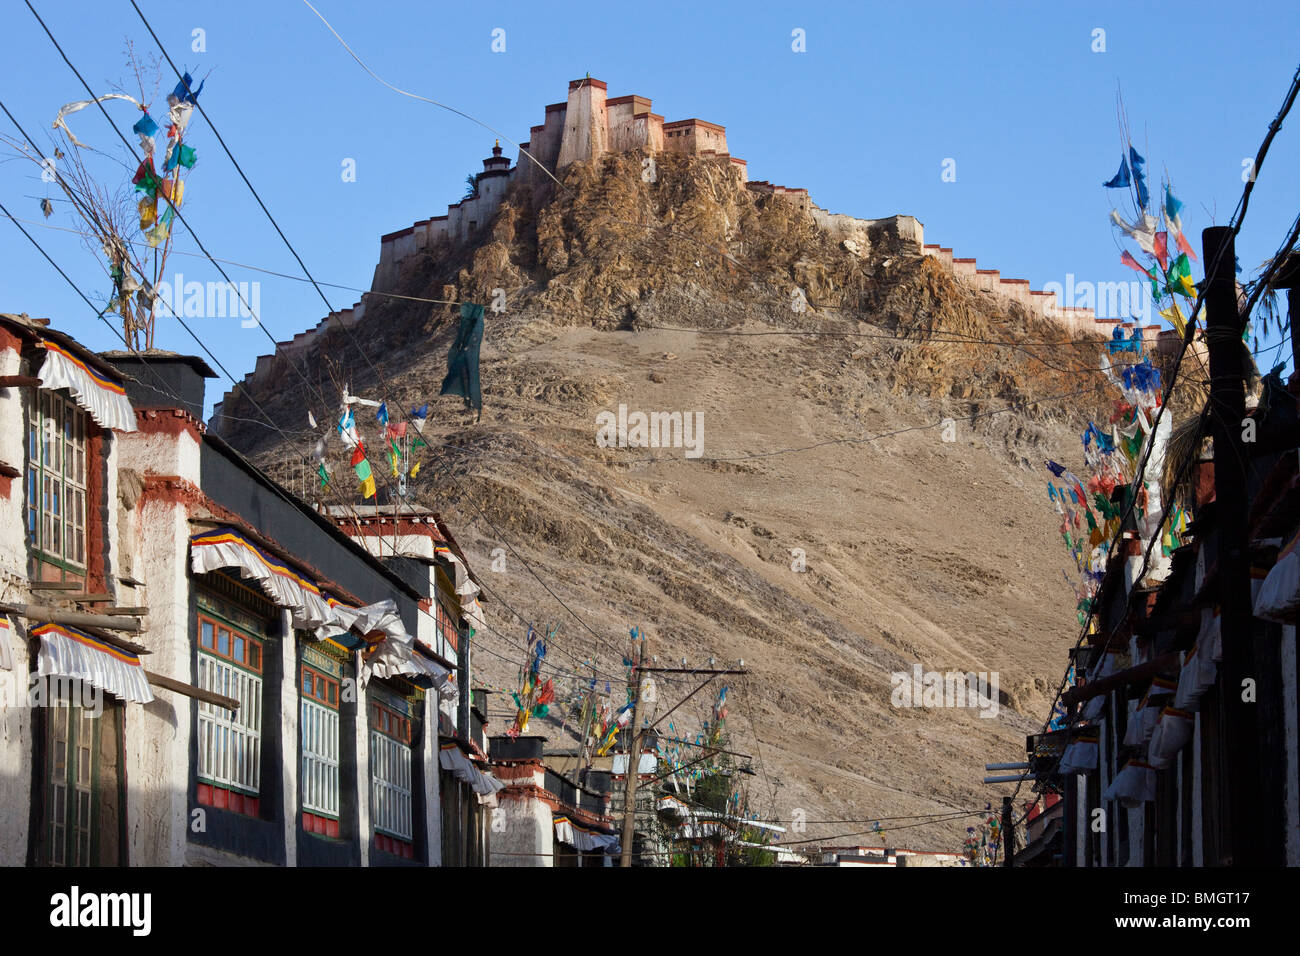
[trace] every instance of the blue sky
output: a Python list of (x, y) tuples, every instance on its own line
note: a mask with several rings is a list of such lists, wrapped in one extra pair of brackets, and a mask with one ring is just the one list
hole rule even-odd
[[(1111, 202), (1129, 202), (1099, 185), (1115, 171), (1121, 150), (1116, 94), (1121, 91), (1134, 141), (1155, 181), (1167, 170), (1185, 204), (1184, 222), (1198, 252), (1202, 227), (1228, 221), (1243, 187), (1242, 161), (1254, 154), (1297, 66), (1300, 7), (1293, 3), (1088, 4), (1087, 12), (1046, 3), (816, 4), (599, 4), (579, 19), (561, 4), (318, 1), (316, 5), (373, 69), (395, 84), (470, 112), (518, 143), (574, 79), (588, 73), (607, 82), (610, 95), (646, 95), (668, 120), (697, 117), (725, 125), (732, 154), (747, 159), (751, 178), (807, 188), (820, 207), (865, 218), (908, 213), (923, 221), (927, 239), (1040, 288), (1048, 282), (1128, 280), (1108, 217)], [(175, 60), (206, 80), (202, 104), (317, 279), (365, 289), (371, 280), (382, 234), (446, 211), (492, 146), (493, 135), (463, 118), (389, 92), (364, 73), (300, 0), (170, 3), (137, 0)], [(200, 157), (187, 185), (184, 213), (212, 255), (287, 273), (299, 271), (200, 117), (186, 136)], [(57, 109), (85, 93), (21, 0), (3, 0), (4, 103), (42, 144)], [(97, 94), (128, 78), (123, 43), (128, 36), (142, 53), (156, 50), (127, 0), (69, 3), (32, 1)], [(47, 316), (94, 348), (114, 347), (112, 336), (11, 224), (0, 221), (0, 310)], [(1237, 254), (1248, 275), (1277, 248), (1300, 206), (1300, 134), (1295, 116), (1276, 139), (1259, 179)], [(259, 281), (262, 321), (280, 341), (320, 320), (325, 307), (310, 285), (228, 266), (235, 281)], [(16, 216), (66, 228), (76, 225), (65, 208), (43, 221), (38, 205), (49, 189), (33, 166), (9, 157), (0, 166), (0, 199)], [(237, 378), (271, 345), (261, 333), (228, 319), (196, 319), (195, 329)], [(100, 264), (75, 235), (30, 225), (29, 229), (93, 300), (103, 303), (111, 288)], [(71, 119), (77, 137), (122, 160), (126, 152), (96, 109)], [(220, 278), (203, 259), (173, 255), (168, 271), (199, 282)], [(171, 318), (160, 318), (157, 345), (186, 353), (198, 349)], [(128, 105), (108, 107), (124, 132), (136, 118)], [(327, 288), (333, 306), (349, 306), (361, 293)], [(806, 31), (806, 53), (791, 51), (794, 29)], [(505, 29), (505, 53), (491, 51), (494, 28)], [(356, 182), (340, 175), (346, 159), (356, 160)], [(940, 178), (948, 158), (955, 160), (956, 182)], [(194, 29), (204, 30), (205, 52), (192, 50)], [(1105, 52), (1093, 52), (1095, 29), (1105, 30)], [(193, 240), (182, 234), (177, 249), (197, 253)], [(209, 385), (209, 406), (229, 382)], [(164, 90), (175, 80), (164, 63)]]

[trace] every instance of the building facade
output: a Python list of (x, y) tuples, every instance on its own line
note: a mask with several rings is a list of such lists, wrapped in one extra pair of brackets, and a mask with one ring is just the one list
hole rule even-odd
[[(1297, 750), (1298, 725), (1296, 628), (1300, 607), (1300, 426), (1294, 412), (1300, 377), (1293, 377), (1288, 390), (1274, 382), (1270, 399), (1249, 412), (1244, 423), (1256, 440), (1245, 444), (1248, 553), (1233, 559), (1223, 541), (1215, 462), (1204, 448), (1190, 481), (1194, 519), (1160, 575), (1139, 579), (1145, 544), (1132, 520), (1110, 561), (1092, 607), (1093, 623), (1073, 655), (1074, 685), (1061, 699), (1068, 712), (1060, 728), (1028, 738), (1029, 773), (1053, 810), (1020, 863), (1090, 867), (1300, 865), (1300, 755)], [(1222, 596), (1230, 574), (1250, 569), (1249, 609), (1238, 624), (1224, 624)], [(1230, 676), (1229, 658), (1243, 677)]]
[[(440, 865), (448, 843), (467, 842), (458, 827), (480, 827), (476, 819), (443, 817), (441, 738), (468, 738), (468, 728), (446, 719), (468, 682), (468, 638), (479, 615), (476, 593), (454, 584), (464, 556), (435, 558), (427, 565), (371, 554), (327, 516), (295, 498), (208, 431), (201, 420), (207, 366), (199, 359), (157, 353), (96, 355), (40, 320), (0, 315), (0, 548), (0, 698), (0, 863), (8, 865)], [(467, 784), (474, 800), (489, 799), (494, 785), (483, 775)]]
[(591, 770), (580, 773), (582, 784), (546, 765), (543, 737), (492, 737), (491, 745), (494, 773), (506, 785), (499, 793), (494, 817), (491, 865), (514, 867), (583, 867), (615, 865), (621, 840), (610, 812), (610, 774)]

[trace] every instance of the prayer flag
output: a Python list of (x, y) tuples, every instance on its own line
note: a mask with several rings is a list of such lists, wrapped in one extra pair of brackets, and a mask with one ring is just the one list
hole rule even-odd
[(1131, 183), (1129, 168), (1127, 162), (1122, 156), (1118, 172), (1111, 180), (1103, 183), (1103, 186), (1107, 188), (1127, 188)]
[(479, 355), (484, 326), (483, 322), (484, 306), (465, 302), (461, 307), (460, 329), (448, 355), (448, 372), (439, 391), (443, 395), (456, 395), (464, 398), (466, 405), (478, 409), (481, 417), (482, 404), (479, 374)]
[(184, 72), (180, 83), (174, 89), (172, 96), (179, 101), (185, 103), (196, 104), (198, 96), (201, 92), (206, 81), (201, 81), (197, 88), (193, 87), (191, 74)]

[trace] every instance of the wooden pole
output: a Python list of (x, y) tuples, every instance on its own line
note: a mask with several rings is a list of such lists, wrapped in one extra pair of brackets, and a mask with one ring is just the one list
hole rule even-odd
[(234, 713), (239, 709), (239, 703), (237, 699), (215, 693), (145, 669), (146, 680), (152, 685), (222, 707)]
[(587, 749), (587, 741), (594, 714), (594, 706), (595, 690), (593, 685), (588, 690), (585, 700), (580, 739), (580, 747), (574, 773), (575, 782), (581, 785)]
[(1061, 702), (1068, 707), (1075, 706), (1102, 694), (1106, 694), (1123, 687), (1148, 681), (1151, 677), (1171, 672), (1177, 669), (1180, 663), (1180, 652), (1172, 651), (1144, 663), (1090, 683), (1073, 688), (1062, 695)]
[(1288, 290), (1288, 312), (1293, 358), (1293, 374), (1300, 373), (1300, 296), (1294, 288)]
[[(1078, 858), (1077, 848), (1078, 842), (1077, 826), (1079, 805), (1082, 799), (1086, 804), (1087, 795), (1079, 793), (1077, 773), (1067, 773), (1064, 780), (1062, 799), (1062, 820), (1061, 825), (1062, 841), (1061, 868), (1068, 868), (1082, 865)], [(1067, 710), (1066, 726), (1071, 727), (1075, 726), (1079, 718), (1077, 701), (1070, 700), (1068, 691), (1061, 699)]]
[(1272, 285), (1278, 289), (1286, 289), (1288, 294), (1288, 314), (1293, 361), (1293, 373), (1300, 373), (1300, 294), (1296, 293), (1300, 285), (1300, 252), (1291, 252), (1275, 276)]
[(1002, 796), (1002, 835), (1004, 855), (1004, 867), (1011, 868), (1014, 864), (1014, 840), (1013, 805), (1011, 796)]
[(1254, 866), (1261, 856), (1260, 812), (1262, 795), (1259, 780), (1256, 702), (1243, 700), (1245, 681), (1259, 683), (1254, 661), (1249, 560), (1246, 454), (1242, 440), (1245, 401), (1242, 338), (1244, 317), (1240, 314), (1235, 275), (1235, 244), (1231, 227), (1210, 227), (1202, 232), (1203, 254), (1207, 269), (1205, 298), (1210, 375), (1210, 416), (1214, 447), (1218, 584), (1223, 651), (1221, 668), (1222, 719), (1228, 811), (1224, 818), (1227, 840), (1227, 865)]
[(643, 639), (638, 644), (637, 662), (632, 677), (635, 696), (632, 721), (633, 732), (630, 740), (625, 788), (621, 862), (621, 867), (627, 868), (632, 865), (634, 834), (635, 804), (642, 734), (641, 725), (641, 666), (644, 656), (645, 643)]
[(7, 604), (0, 607), (6, 610), (28, 619), (77, 627), (96, 627), (115, 630), (138, 632), (141, 626), (139, 621), (132, 617), (73, 612), (45, 605), (35, 604)]

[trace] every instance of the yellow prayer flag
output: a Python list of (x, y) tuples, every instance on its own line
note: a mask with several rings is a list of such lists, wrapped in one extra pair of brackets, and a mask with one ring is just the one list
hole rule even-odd
[(156, 198), (152, 196), (142, 198), (137, 205), (141, 232), (147, 230), (155, 223), (157, 210), (156, 205)]
[(361, 483), (361, 491), (364, 499), (374, 497), (376, 493), (376, 486), (374, 478), (372, 474)]
[(1181, 338), (1185, 335), (1186, 321), (1178, 305), (1175, 302), (1171, 307), (1160, 312), (1159, 315), (1172, 323)]
[(410, 472), (410, 477), (415, 477), (418, 473), (422, 464), (418, 461), (413, 467)]

